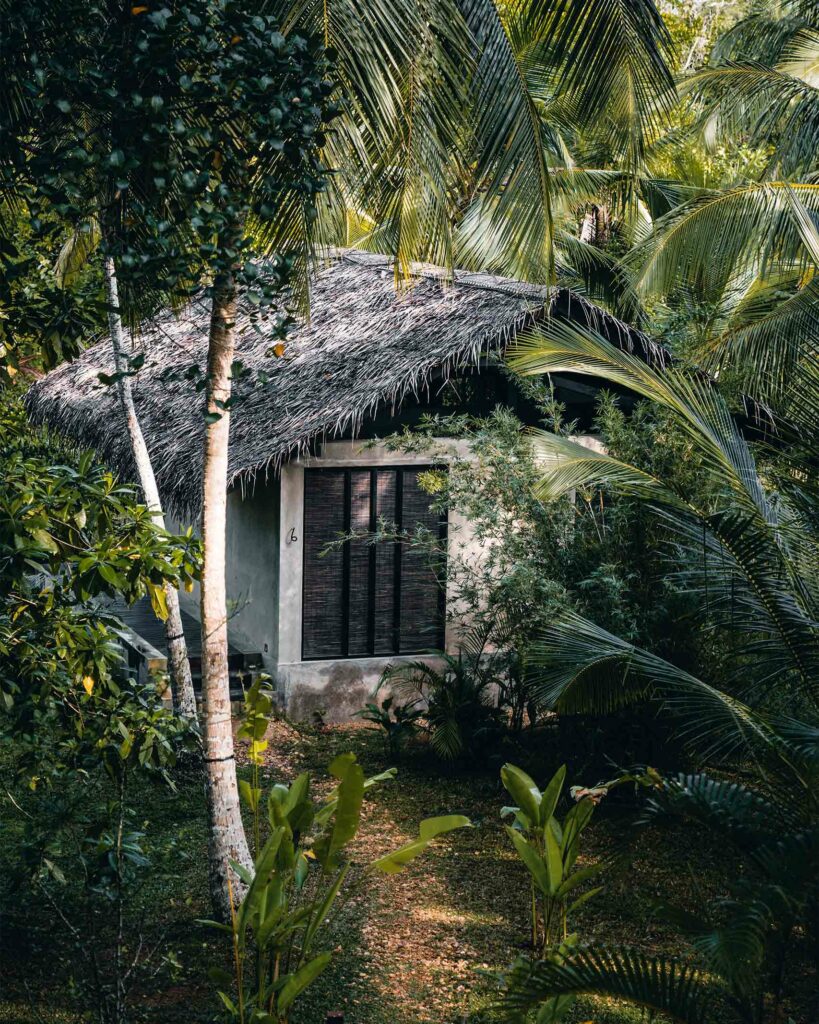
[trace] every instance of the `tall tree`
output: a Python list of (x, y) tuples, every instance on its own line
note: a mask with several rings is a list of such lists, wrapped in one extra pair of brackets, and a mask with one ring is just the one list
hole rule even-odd
[[(116, 386), (125, 421), (141, 491), (155, 523), (160, 529), (165, 529), (165, 520), (150, 454), (140, 424), (134, 402), (129, 370), (129, 363), (124, 341), (115, 260), (111, 254), (103, 256), (103, 268), (108, 306), (109, 330), (115, 362)], [(190, 665), (182, 622), (178, 591), (170, 581), (163, 586), (164, 606), (159, 608), (164, 614), (173, 695), (175, 708), (182, 717), (195, 723), (198, 718)]]
[[(277, 306), (294, 268), (287, 240), (273, 232), (266, 247), (252, 244), (249, 232), (253, 221), (285, 208), (296, 212), (308, 238), (317, 195), (324, 189), (326, 172), (319, 158), (324, 123), (338, 112), (329, 97), (334, 85), (326, 76), (330, 70), (321, 40), (294, 33), (285, 39), (272, 18), (253, 14), (238, 3), (208, 11), (210, 74), (189, 91), (207, 115), (206, 158), (214, 170), (202, 194), (198, 218), (208, 226), (213, 248), (209, 258), (211, 311), (207, 363), (207, 405), (202, 477), (202, 527), (203, 553), (201, 608), (205, 756), (209, 785), (212, 895), (224, 915), (229, 861), (251, 866), (237, 795), (228, 673), (225, 556), (229, 435), (232, 381), (240, 297), (275, 334), (283, 332), (287, 319)], [(251, 258), (266, 255), (263, 266)]]
[[(117, 264), (133, 245), (131, 222), (148, 231), (149, 223), (139, 216), (146, 210), (146, 171), (156, 155), (146, 148), (146, 137), (161, 135), (166, 115), (162, 98), (168, 90), (166, 65), (160, 60), (148, 69), (137, 44), (158, 41), (162, 24), (148, 23), (151, 33), (134, 33), (129, 10), (121, 4), (108, 2), (67, 11), (70, 29), (58, 28), (54, 10), (46, 4), (19, 8), (8, 44), (6, 73), (12, 82), (4, 105), (6, 146), (16, 130), (17, 148), (4, 151), (5, 184), (26, 201), (34, 219), (57, 215), (73, 229), (54, 267), (60, 286), (67, 285), (90, 253), (99, 247), (107, 298), (107, 318), (116, 368), (109, 382), (116, 386), (143, 496), (158, 527), (166, 528), (151, 459), (134, 405), (117, 276)], [(154, 607), (165, 621), (174, 703), (180, 715), (195, 722), (196, 704), (176, 587), (169, 581), (154, 599)], [(131, 308), (131, 321), (154, 308), (159, 298), (156, 263), (150, 262), (131, 275), (131, 289), (154, 299)], [(137, 103), (132, 100), (136, 87), (151, 91), (156, 102)], [(9, 102), (8, 94), (17, 95), (18, 105)]]

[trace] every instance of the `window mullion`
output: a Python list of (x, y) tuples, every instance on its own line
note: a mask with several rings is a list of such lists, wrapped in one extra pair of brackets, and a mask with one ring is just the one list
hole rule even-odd
[(377, 556), (376, 545), (372, 538), (377, 526), (377, 484), (378, 472), (375, 468), (370, 470), (370, 488), (369, 529), (371, 534), (368, 555), (368, 593), (367, 616), (367, 647), (370, 655), (375, 655), (375, 624), (376, 602), (376, 560)]
[(351, 471), (347, 468), (344, 472), (344, 492), (343, 505), (344, 509), (343, 526), (343, 532), (346, 539), (343, 545), (342, 592), (342, 657), (349, 657), (350, 605), (350, 571), (351, 543), (349, 539), (351, 524)]
[(401, 590), (402, 556), (403, 546), (400, 537), (403, 526), (403, 470), (399, 467), (396, 471), (395, 507), (395, 519), (396, 531), (398, 536), (395, 543), (394, 558), (393, 615), (393, 653), (397, 655), (400, 651), (401, 621)]

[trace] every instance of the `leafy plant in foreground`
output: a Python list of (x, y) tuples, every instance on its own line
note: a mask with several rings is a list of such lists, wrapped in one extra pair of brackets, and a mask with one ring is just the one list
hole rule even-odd
[(815, 920), (817, 908), (816, 860), (819, 849), (819, 829), (810, 820), (799, 797), (784, 790), (770, 795), (737, 783), (701, 774), (661, 777), (651, 770), (633, 779), (648, 793), (640, 822), (643, 826), (685, 819), (698, 824), (727, 851), (738, 857), (743, 869), (735, 872), (727, 895), (693, 911), (664, 902), (656, 906), (657, 915), (677, 929), (692, 945), (696, 963), (637, 949), (615, 946), (575, 946), (559, 959), (516, 963), (507, 980), (506, 1008), (515, 1019), (522, 1019), (535, 1007), (553, 1005), (555, 1000), (579, 994), (593, 994), (621, 999), (664, 1014), (674, 1020), (700, 1024), (714, 1020), (715, 1007), (722, 1006), (723, 1019), (745, 1024), (773, 1024), (786, 1019), (785, 1012), (789, 961), (799, 934)]
[(561, 823), (554, 814), (562, 792), (566, 774), (565, 766), (559, 768), (542, 793), (529, 775), (514, 765), (505, 764), (501, 770), (501, 778), (504, 786), (518, 805), (502, 808), (502, 816), (513, 816), (513, 824), (505, 827), (518, 855), (531, 875), (531, 933), (532, 949), (536, 958), (542, 958), (546, 951), (568, 940), (568, 916), (600, 891), (601, 886), (586, 890), (577, 896), (576, 888), (600, 874), (606, 865), (602, 862), (575, 870), (581, 835), (589, 823), (594, 809), (594, 801), (588, 795), (573, 806)]
[(376, 874), (395, 874), (420, 855), (437, 836), (471, 824), (463, 815), (447, 815), (422, 820), (418, 837), (354, 873), (348, 847), (357, 836), (365, 791), (395, 775), (394, 768), (367, 780), (353, 753), (336, 756), (328, 768), (337, 785), (324, 801), (317, 802), (311, 796), (309, 774), (300, 774), (290, 785), (274, 784), (267, 799), (267, 816), (270, 834), (256, 859), (253, 873), (236, 864), (232, 865), (248, 889), (231, 916), (230, 925), (212, 924), (230, 934), (234, 953), (235, 977), (215, 967), (209, 972), (231, 1020), (246, 1024), (285, 1024), (297, 999), (330, 964), (332, 953), (321, 949), (321, 940), (353, 893), (362, 890)]
[[(591, 820), (595, 801), (588, 795), (581, 798), (560, 822), (555, 813), (565, 782), (566, 768), (561, 766), (542, 792), (530, 776), (518, 767), (508, 763), (500, 770), (503, 785), (518, 805), (502, 808), (502, 817), (513, 816), (513, 822), (506, 830), (518, 855), (531, 876), (530, 922), (531, 955), (518, 957), (502, 980), (505, 987), (511, 984), (510, 980), (526, 974), (536, 962), (563, 964), (575, 946), (579, 936), (568, 931), (568, 920), (572, 913), (600, 891), (600, 885), (578, 893), (578, 887), (599, 875), (607, 865), (603, 862), (576, 869), (581, 834)], [(552, 998), (544, 1000), (538, 1008), (537, 1024), (550, 1024), (563, 1018), (574, 1002), (573, 993), (558, 993)]]

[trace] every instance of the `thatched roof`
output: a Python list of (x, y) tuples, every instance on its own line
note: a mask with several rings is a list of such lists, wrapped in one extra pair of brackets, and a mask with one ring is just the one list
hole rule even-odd
[[(503, 347), (521, 328), (549, 312), (590, 322), (619, 345), (664, 363), (665, 351), (652, 349), (647, 339), (575, 296), (486, 274), (457, 272), (453, 284), (439, 268), (422, 265), (413, 268), (414, 286), (400, 294), (395, 293), (392, 266), (388, 258), (349, 250), (338, 254), (314, 281), (310, 321), (297, 326), (288, 338), (285, 355), (278, 359), (271, 350), (271, 340), (241, 316), (237, 358), (252, 372), (235, 386), (228, 471), (230, 484), (251, 483), (258, 473), (269, 473), (320, 438), (358, 431), (363, 421), (385, 402), (396, 408), (408, 394), (422, 395), (432, 376), (477, 364), (483, 350)], [(209, 318), (208, 304), (196, 301), (180, 317), (168, 312), (149, 324), (134, 344), (146, 353), (143, 367), (133, 379), (134, 398), (166, 508), (181, 519), (194, 520), (199, 514), (204, 397), (185, 373), (194, 363), (204, 372)], [(91, 447), (124, 476), (133, 476), (133, 465), (114, 387), (102, 385), (97, 375), (114, 373), (110, 341), (103, 340), (32, 386), (26, 400), (32, 421), (46, 424), (83, 445)]]

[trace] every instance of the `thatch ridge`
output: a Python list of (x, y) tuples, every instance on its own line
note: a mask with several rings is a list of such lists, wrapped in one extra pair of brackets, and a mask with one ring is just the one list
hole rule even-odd
[[(420, 398), (434, 376), (477, 365), (484, 350), (504, 348), (522, 328), (550, 313), (584, 320), (623, 347), (663, 364), (667, 354), (593, 305), (570, 293), (481, 273), (456, 271), (454, 277), (432, 265), (413, 265), (411, 287), (396, 293), (390, 259), (358, 251), (337, 252), (313, 282), (310, 319), (292, 330), (283, 358), (272, 354), (270, 338), (241, 313), (237, 357), (251, 373), (235, 383), (228, 473), (230, 485), (251, 486), (259, 474), (268, 474), (321, 439), (360, 431), (363, 421), (385, 403), (396, 410), (409, 394)], [(134, 398), (166, 508), (180, 520), (195, 521), (200, 512), (204, 394), (185, 372), (194, 365), (204, 372), (209, 316), (209, 304), (196, 300), (179, 317), (168, 311), (146, 326), (133, 347), (146, 353), (143, 367), (133, 379)], [(133, 476), (133, 463), (114, 388), (100, 383), (98, 373), (114, 373), (110, 341), (103, 340), (32, 386), (25, 399), (30, 418), (93, 448), (124, 477)]]

